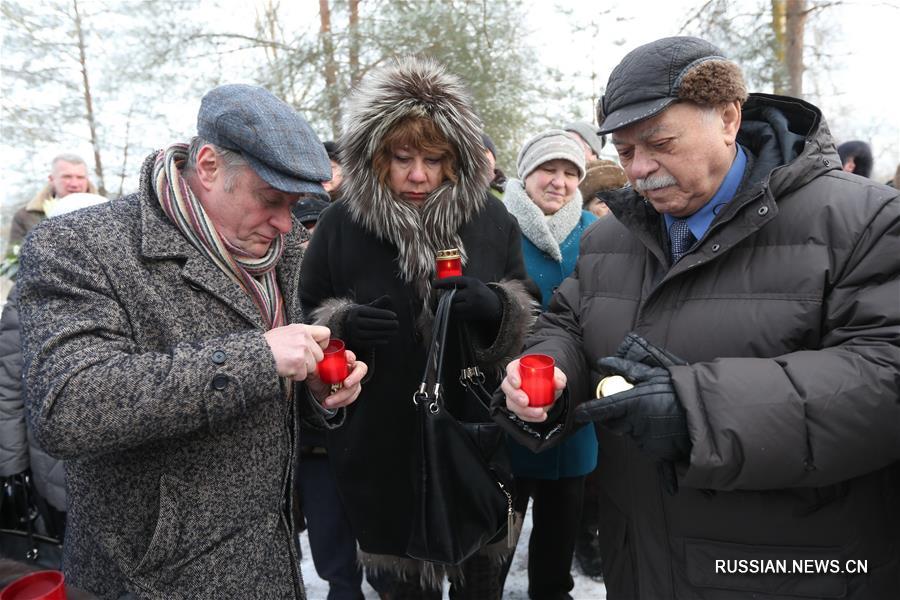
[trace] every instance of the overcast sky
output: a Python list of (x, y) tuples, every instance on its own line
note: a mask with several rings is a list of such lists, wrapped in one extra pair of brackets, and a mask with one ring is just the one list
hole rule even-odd
[[(900, 159), (900, 72), (898, 68), (898, 39), (900, 35), (900, 0), (845, 0), (816, 14), (814, 22), (829, 33), (826, 50), (833, 56), (828, 73), (807, 72), (803, 85), (807, 99), (821, 107), (837, 144), (854, 138), (872, 143), (876, 161), (874, 173), (882, 182), (892, 177)], [(677, 35), (690, 14), (703, 4), (703, 0), (635, 0), (613, 3), (567, 2), (548, 3), (535, 0), (527, 15), (533, 32), (530, 41), (538, 47), (540, 57), (550, 65), (564, 70), (595, 71), (598, 75), (595, 88), (604, 87), (609, 73), (627, 52), (640, 45), (662, 37)], [(593, 21), (603, 24), (599, 37), (568, 32), (570, 18), (563, 14), (565, 10), (573, 11), (577, 22), (587, 25)], [(585, 101), (582, 119), (590, 121), (592, 107)], [(610, 16), (598, 15), (600, 8), (615, 6)], [(809, 32), (805, 41), (807, 47), (816, 43)], [(584, 77), (581, 84), (589, 90), (592, 82)], [(813, 97), (817, 89), (823, 92), (822, 97)]]
[[(897, 65), (897, 39), (900, 34), (900, 0), (844, 0), (818, 13), (815, 19), (828, 32), (827, 51), (833, 56), (828, 72), (808, 72), (805, 84), (808, 99), (822, 108), (836, 141), (863, 139), (872, 143), (876, 159), (875, 175), (881, 182), (891, 177), (900, 160), (900, 72)], [(677, 35), (688, 17), (704, 0), (639, 0), (602, 2), (526, 0), (523, 9), (527, 26), (522, 33), (543, 63), (569, 74), (583, 100), (577, 103), (583, 120), (593, 121), (591, 95), (603, 87), (610, 71), (628, 51), (641, 44), (669, 35)], [(76, 150), (90, 161), (91, 149), (86, 143), (80, 148), (47, 148), (38, 156), (28, 154), (26, 149), (13, 149), (0, 142), (5, 181), (17, 174), (19, 180), (35, 178), (34, 184), (28, 190), (3, 188), (2, 197), (11, 201), (20, 201), (38, 189), (46, 177), (45, 165), (59, 152)], [(183, 140), (193, 134), (200, 97), (173, 103), (166, 127), (155, 127), (140, 137), (145, 148), (159, 147), (171, 141), (172, 132)], [(254, 21), (256, 2), (234, 0), (233, 9), (220, 13), (205, 11), (208, 16), (227, 20), (223, 27), (239, 29)], [(314, 32), (318, 25), (318, 0), (296, 0), (281, 7), (290, 13), (290, 24), (303, 24)], [(573, 21), (590, 29), (592, 21), (598, 25), (599, 35), (573, 31)], [(126, 191), (138, 184), (135, 175), (126, 182)], [(109, 177), (107, 185), (117, 189), (116, 177)], [(808, 35), (807, 46), (816, 41)]]

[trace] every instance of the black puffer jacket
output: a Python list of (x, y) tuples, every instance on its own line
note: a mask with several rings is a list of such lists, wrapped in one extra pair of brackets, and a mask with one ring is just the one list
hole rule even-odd
[(28, 430), (24, 402), (24, 396), (21, 375), (23, 362), (16, 293), (12, 291), (0, 317), (0, 476), (10, 476), (30, 468), (38, 491), (51, 506), (60, 511), (66, 511), (66, 499), (64, 462), (50, 456), (41, 448)]
[[(752, 157), (739, 192), (692, 251), (670, 269), (660, 216), (630, 191), (609, 204), (616, 218), (599, 220), (584, 236), (576, 273), (565, 282), (528, 343), (529, 351), (551, 353), (569, 377), (568, 408), (591, 395), (592, 363), (611, 354), (631, 329), (690, 363), (670, 369), (679, 398), (686, 409), (693, 448), (689, 464), (678, 465), (679, 493), (665, 492), (656, 465), (629, 440), (600, 429), (604, 573), (610, 599), (711, 598), (900, 598), (900, 447), (900, 199), (897, 191), (843, 172), (820, 111), (802, 100), (754, 94), (745, 105), (739, 141)], [(867, 561), (868, 574), (834, 573), (813, 575), (797, 572), (793, 559), (827, 559), (826, 569), (853, 570), (852, 560)], [(755, 575), (722, 571), (783, 566), (752, 561), (781, 560), (790, 572)], [(556, 442), (545, 433), (544, 440), (523, 433), (518, 437), (535, 448)]]

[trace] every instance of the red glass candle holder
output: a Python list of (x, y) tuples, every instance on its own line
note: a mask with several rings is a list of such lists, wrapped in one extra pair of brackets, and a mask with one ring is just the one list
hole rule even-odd
[(66, 600), (65, 581), (64, 574), (59, 571), (47, 570), (30, 573), (12, 582), (0, 592), (0, 600)]
[(348, 375), (349, 369), (344, 342), (336, 338), (331, 338), (327, 346), (324, 350), (324, 356), (323, 360), (317, 363), (317, 368), (319, 379), (323, 382), (332, 386), (332, 392), (340, 388), (341, 384)]
[(529, 396), (529, 406), (546, 406), (552, 404), (554, 400), (554, 374), (555, 362), (552, 357), (542, 354), (532, 354), (521, 357), (519, 364), (519, 371), (521, 382), (520, 388)]
[(462, 270), (461, 255), (458, 249), (439, 250), (436, 255), (436, 275), (437, 279), (441, 279), (449, 277), (458, 276), (462, 276)]

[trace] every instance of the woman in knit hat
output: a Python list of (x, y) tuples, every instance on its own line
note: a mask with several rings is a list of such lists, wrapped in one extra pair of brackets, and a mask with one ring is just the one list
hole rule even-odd
[[(582, 209), (582, 198), (578, 186), (585, 176), (585, 156), (579, 143), (564, 130), (552, 129), (537, 134), (525, 143), (517, 158), (518, 179), (508, 179), (504, 200), (507, 209), (517, 220), (522, 231), (522, 251), (528, 275), (541, 289), (544, 311), (551, 304), (554, 291), (573, 270), (577, 259), (580, 236), (597, 217)], [(508, 445), (516, 482), (515, 510), (524, 514), (529, 498), (533, 498), (532, 518), (533, 522), (528, 559), (529, 592), (531, 598), (566, 598), (574, 585), (570, 570), (582, 506), (584, 477), (596, 467), (598, 446), (594, 428), (589, 423), (556, 447), (537, 454), (510, 440)]]

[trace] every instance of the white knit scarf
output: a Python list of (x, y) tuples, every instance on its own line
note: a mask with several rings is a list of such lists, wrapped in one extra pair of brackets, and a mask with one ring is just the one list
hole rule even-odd
[(558, 262), (563, 262), (560, 246), (580, 222), (583, 210), (582, 197), (580, 191), (559, 210), (548, 218), (543, 213), (527, 194), (521, 180), (509, 178), (503, 199), (508, 211), (518, 220), (522, 234), (538, 248), (552, 257)]

